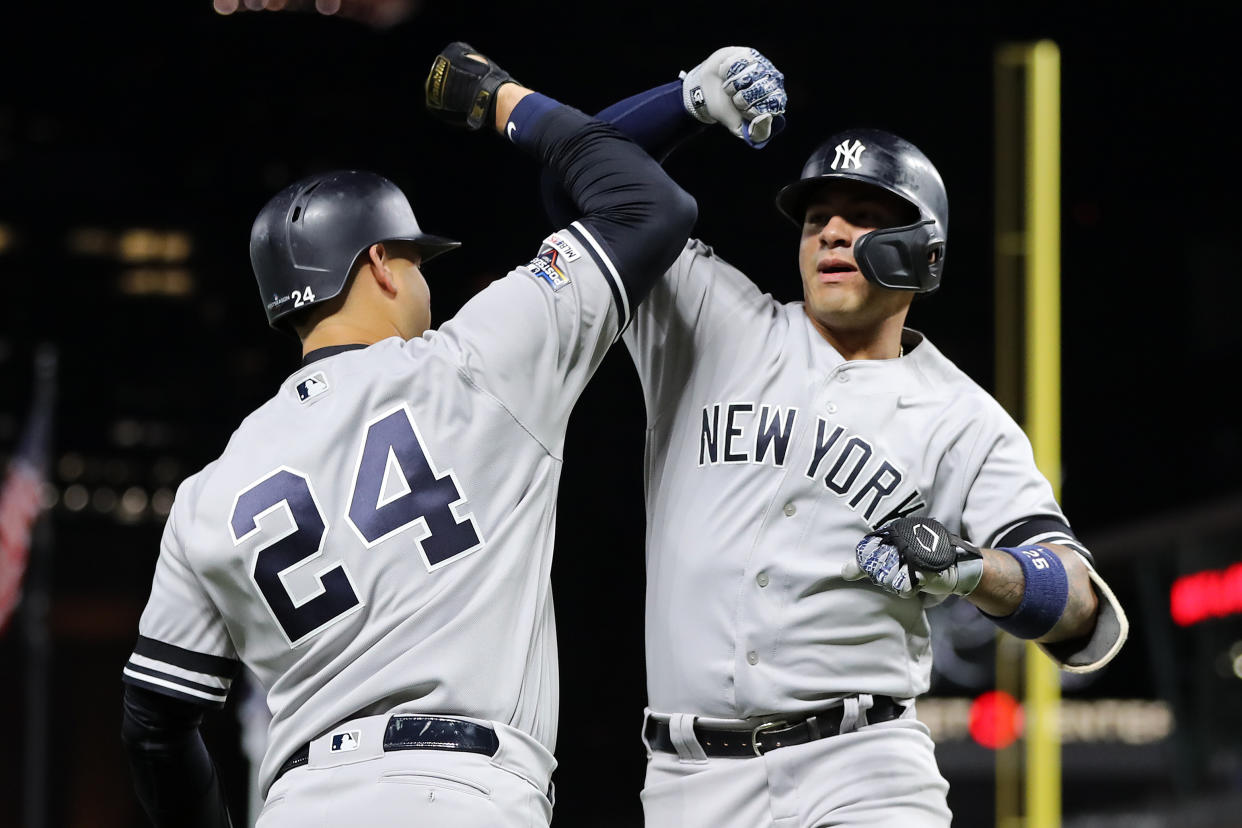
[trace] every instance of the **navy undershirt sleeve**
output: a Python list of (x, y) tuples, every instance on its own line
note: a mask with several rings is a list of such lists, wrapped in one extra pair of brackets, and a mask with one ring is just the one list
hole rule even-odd
[(682, 100), (682, 80), (677, 80), (627, 98), (602, 110), (595, 117), (614, 126), (637, 143), (653, 157), (662, 163), (681, 143), (703, 131), (707, 126), (688, 114)]
[(697, 206), (693, 198), (679, 187), (643, 149), (613, 126), (537, 93), (523, 98), (512, 112), (506, 133), (517, 145), (539, 157), (575, 208), (560, 227), (577, 218), (597, 240), (618, 272), (631, 304), (636, 306), (681, 252), (697, 217)]

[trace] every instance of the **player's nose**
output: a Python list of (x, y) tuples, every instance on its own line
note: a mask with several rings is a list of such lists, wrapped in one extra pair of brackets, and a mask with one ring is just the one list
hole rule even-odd
[(839, 215), (833, 215), (823, 226), (820, 235), (822, 245), (832, 248), (849, 246), (853, 237), (852, 226), (843, 218)]

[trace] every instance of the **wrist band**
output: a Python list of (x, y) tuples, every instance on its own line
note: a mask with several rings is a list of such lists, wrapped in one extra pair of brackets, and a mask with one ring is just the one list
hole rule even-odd
[(1025, 582), (1023, 598), (1017, 609), (1009, 615), (1001, 617), (984, 614), (1002, 629), (1021, 639), (1036, 639), (1050, 631), (1060, 618), (1068, 602), (1068, 579), (1063, 565), (1057, 555), (1042, 546), (1030, 545), (1021, 547), (996, 549), (1010, 555), (1021, 565)]

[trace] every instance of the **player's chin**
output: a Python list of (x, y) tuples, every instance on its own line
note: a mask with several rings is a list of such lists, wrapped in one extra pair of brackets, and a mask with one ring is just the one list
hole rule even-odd
[(860, 285), (851, 282), (835, 281), (808, 286), (804, 298), (815, 312), (826, 314), (851, 313), (864, 305), (865, 289)]

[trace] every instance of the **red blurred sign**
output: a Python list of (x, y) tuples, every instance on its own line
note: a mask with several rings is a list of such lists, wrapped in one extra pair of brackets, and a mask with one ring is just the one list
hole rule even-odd
[(1024, 717), (1021, 705), (1010, 695), (1002, 691), (989, 691), (978, 696), (971, 705), (969, 724), (969, 731), (972, 737), (978, 744), (991, 749), (1001, 749), (1009, 746), (1021, 735), (1024, 724)]
[(1242, 612), (1242, 562), (1220, 571), (1205, 571), (1181, 577), (1173, 583), (1170, 593), (1170, 611), (1173, 621), (1181, 626), (1188, 626), (1211, 618), (1222, 617)]

